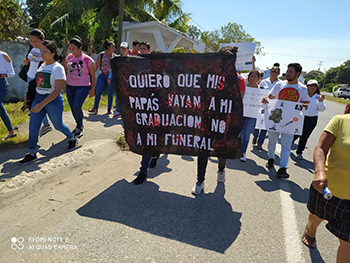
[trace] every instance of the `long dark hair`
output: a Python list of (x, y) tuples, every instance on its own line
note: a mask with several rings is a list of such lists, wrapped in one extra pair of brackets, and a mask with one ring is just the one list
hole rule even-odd
[(58, 48), (55, 42), (50, 40), (46, 40), (41, 44), (44, 45), (48, 50), (49, 48), (50, 52), (55, 54), (54, 56), (54, 60), (60, 62), (64, 61), (63, 60), (63, 56), (58, 53)]
[(103, 45), (105, 50), (108, 50), (108, 48), (110, 45), (114, 45), (115, 46), (114, 42), (109, 40), (110, 39), (107, 39), (105, 40)]

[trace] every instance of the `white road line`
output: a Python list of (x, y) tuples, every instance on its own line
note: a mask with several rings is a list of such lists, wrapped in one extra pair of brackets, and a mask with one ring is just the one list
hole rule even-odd
[[(282, 210), (283, 227), (284, 235), (284, 239), (287, 261), (289, 263), (305, 262), (302, 256), (302, 250), (299, 232), (298, 231), (296, 218), (294, 206), (293, 202), (290, 196), (291, 190), (289, 185), (285, 180), (281, 180), (279, 185), (281, 190), (280, 191), (280, 195)], [(277, 143), (276, 148), (276, 153), (280, 155), (281, 149), (281, 145)]]

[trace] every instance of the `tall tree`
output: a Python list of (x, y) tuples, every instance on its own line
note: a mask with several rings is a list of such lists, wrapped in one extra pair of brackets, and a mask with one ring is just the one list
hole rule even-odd
[(248, 42), (252, 42), (256, 44), (256, 48), (255, 51), (257, 55), (263, 53), (262, 50), (261, 42), (257, 40), (249, 34), (243, 29), (243, 26), (236, 23), (228, 23), (227, 25), (223, 26), (216, 30), (210, 31), (206, 31), (202, 32), (201, 36), (201, 40), (205, 43), (207, 47), (215, 51), (218, 51), (220, 43), (229, 43)]
[(29, 19), (27, 13), (21, 6), (20, 2), (17, 0), (1, 0), (0, 11), (0, 40), (12, 40), (19, 36), (24, 36), (27, 32), (27, 27)]

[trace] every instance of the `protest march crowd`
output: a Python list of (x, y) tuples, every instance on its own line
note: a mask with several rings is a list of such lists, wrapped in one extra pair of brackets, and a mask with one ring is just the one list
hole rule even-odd
[[(28, 90), (24, 100), (22, 110), (28, 108), (30, 112), (28, 154), (18, 163), (27, 164), (37, 159), (37, 144), (39, 139), (54, 128), (64, 134), (68, 140), (68, 151), (78, 146), (78, 139), (83, 137), (84, 129), (82, 105), (87, 97), (95, 97), (94, 107), (89, 110), (89, 114), (98, 114), (101, 95), (107, 89), (108, 100), (107, 113), (112, 114), (113, 99), (117, 79), (113, 77), (110, 60), (116, 57), (142, 56), (154, 53), (162, 53), (158, 50), (152, 51), (149, 43), (134, 40), (130, 50), (127, 41), (120, 44), (120, 55), (115, 54), (115, 44), (109, 40), (104, 41), (104, 51), (99, 54), (96, 62), (82, 51), (82, 39), (78, 36), (73, 37), (69, 43), (70, 54), (65, 58), (60, 57), (56, 43), (45, 39), (45, 32), (35, 28), (30, 34), (30, 48), (27, 55), (23, 60), (23, 66), (19, 75), (28, 85)], [(239, 134), (242, 149), (241, 162), (247, 162), (246, 152), (253, 133), (252, 143), (260, 152), (267, 137), (268, 160), (265, 166), (269, 169), (274, 167), (276, 146), (279, 139), (281, 144), (280, 162), (276, 177), (281, 178), (290, 178), (287, 169), (292, 144), (298, 139), (297, 158), (302, 159), (307, 142), (317, 124), (318, 113), (326, 110), (325, 96), (321, 95), (317, 80), (312, 79), (305, 83), (298, 82), (303, 67), (298, 63), (289, 64), (283, 78), (278, 78), (281, 72), (278, 62), (271, 68), (269, 77), (264, 78), (263, 73), (253, 68), (246, 77), (237, 72), (235, 77), (242, 101), (248, 93), (257, 94), (261, 90), (265, 91), (259, 106), (262, 115), (275, 101), (280, 103), (280, 111), (276, 108), (271, 118), (278, 124), (278, 115), (285, 103), (293, 103), (300, 106), (304, 119), (302, 130), (293, 132), (279, 132), (274, 125), (268, 129), (259, 129), (260, 118), (243, 114), (243, 128)], [(336, 262), (349, 262), (350, 258), (350, 171), (350, 104), (348, 104), (343, 115), (334, 116), (325, 128), (314, 151), (315, 174), (310, 189), (309, 200), (307, 206), (310, 211), (308, 221), (302, 239), (303, 244), (311, 248), (316, 248), (316, 231), (319, 224), (324, 220), (328, 221), (327, 227), (340, 241)], [(17, 135), (4, 106), (3, 101), (7, 94), (9, 85), (6, 79), (15, 75), (11, 60), (7, 53), (0, 51), (0, 115), (9, 133), (3, 140), (11, 139)], [(136, 185), (141, 184), (147, 179), (147, 170), (156, 166), (160, 153), (142, 153), (141, 167), (137, 178), (132, 182)], [(197, 155), (197, 181), (192, 190), (192, 194), (197, 195), (204, 191), (205, 176), (209, 155)], [(61, 91), (66, 88), (67, 97), (76, 126), (72, 131), (63, 123), (63, 111), (64, 105)], [(226, 158), (218, 156), (217, 182), (224, 183), (226, 179), (225, 174)], [(166, 115), (138, 115), (138, 124), (151, 122), (156, 119), (165, 126), (164, 120)], [(116, 95), (113, 118), (122, 118), (121, 102)], [(174, 116), (174, 123), (181, 124), (192, 121), (189, 116)], [(238, 48), (228, 46), (220, 49), (219, 53), (234, 55)], [(131, 98), (129, 103), (135, 107), (144, 107), (139, 101)], [(137, 86), (138, 76), (130, 76), (130, 86)], [(160, 82), (166, 89), (170, 82), (165, 79)], [(201, 128), (201, 120), (197, 119), (197, 129)], [(175, 97), (169, 98), (170, 103), (175, 103)], [(153, 107), (159, 107), (157, 101), (153, 101)], [(168, 141), (175, 141), (169, 134)], [(96, 80), (95, 73), (98, 69), (99, 74)], [(197, 107), (202, 102), (197, 98)], [(332, 198), (328, 199), (329, 194), (332, 193)], [(211, 144), (206, 146), (209, 150)], [(284, 125), (290, 125), (292, 121)]]

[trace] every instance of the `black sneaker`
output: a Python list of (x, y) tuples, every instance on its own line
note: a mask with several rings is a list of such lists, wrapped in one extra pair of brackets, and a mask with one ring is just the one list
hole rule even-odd
[(68, 141), (68, 145), (67, 149), (70, 150), (75, 148), (76, 146), (77, 148), (78, 142), (76, 138), (75, 138), (73, 139), (72, 139)]
[(147, 174), (148, 173), (140, 172), (139, 172), (139, 174), (135, 180), (132, 182), (136, 185), (142, 184), (145, 180), (146, 182)]
[(84, 135), (83, 134), (84, 129), (82, 128), (77, 128), (79, 127), (75, 128), (72, 132), (73, 133), (75, 137), (80, 138)]
[(31, 162), (36, 159), (37, 159), (37, 155), (35, 154), (28, 153), (20, 162), (19, 160), (19, 164), (26, 164)]
[(157, 165), (157, 161), (159, 157), (159, 155), (155, 155), (157, 156), (152, 156), (152, 159), (149, 166), (151, 167), (149, 168), (153, 168)]
[(276, 177), (281, 178), (289, 178), (289, 174), (286, 172), (286, 168), (281, 168), (277, 171), (276, 176)]
[(269, 161), (266, 163), (266, 167), (268, 168), (272, 168), (274, 164), (274, 159), (271, 158), (267, 160)]

